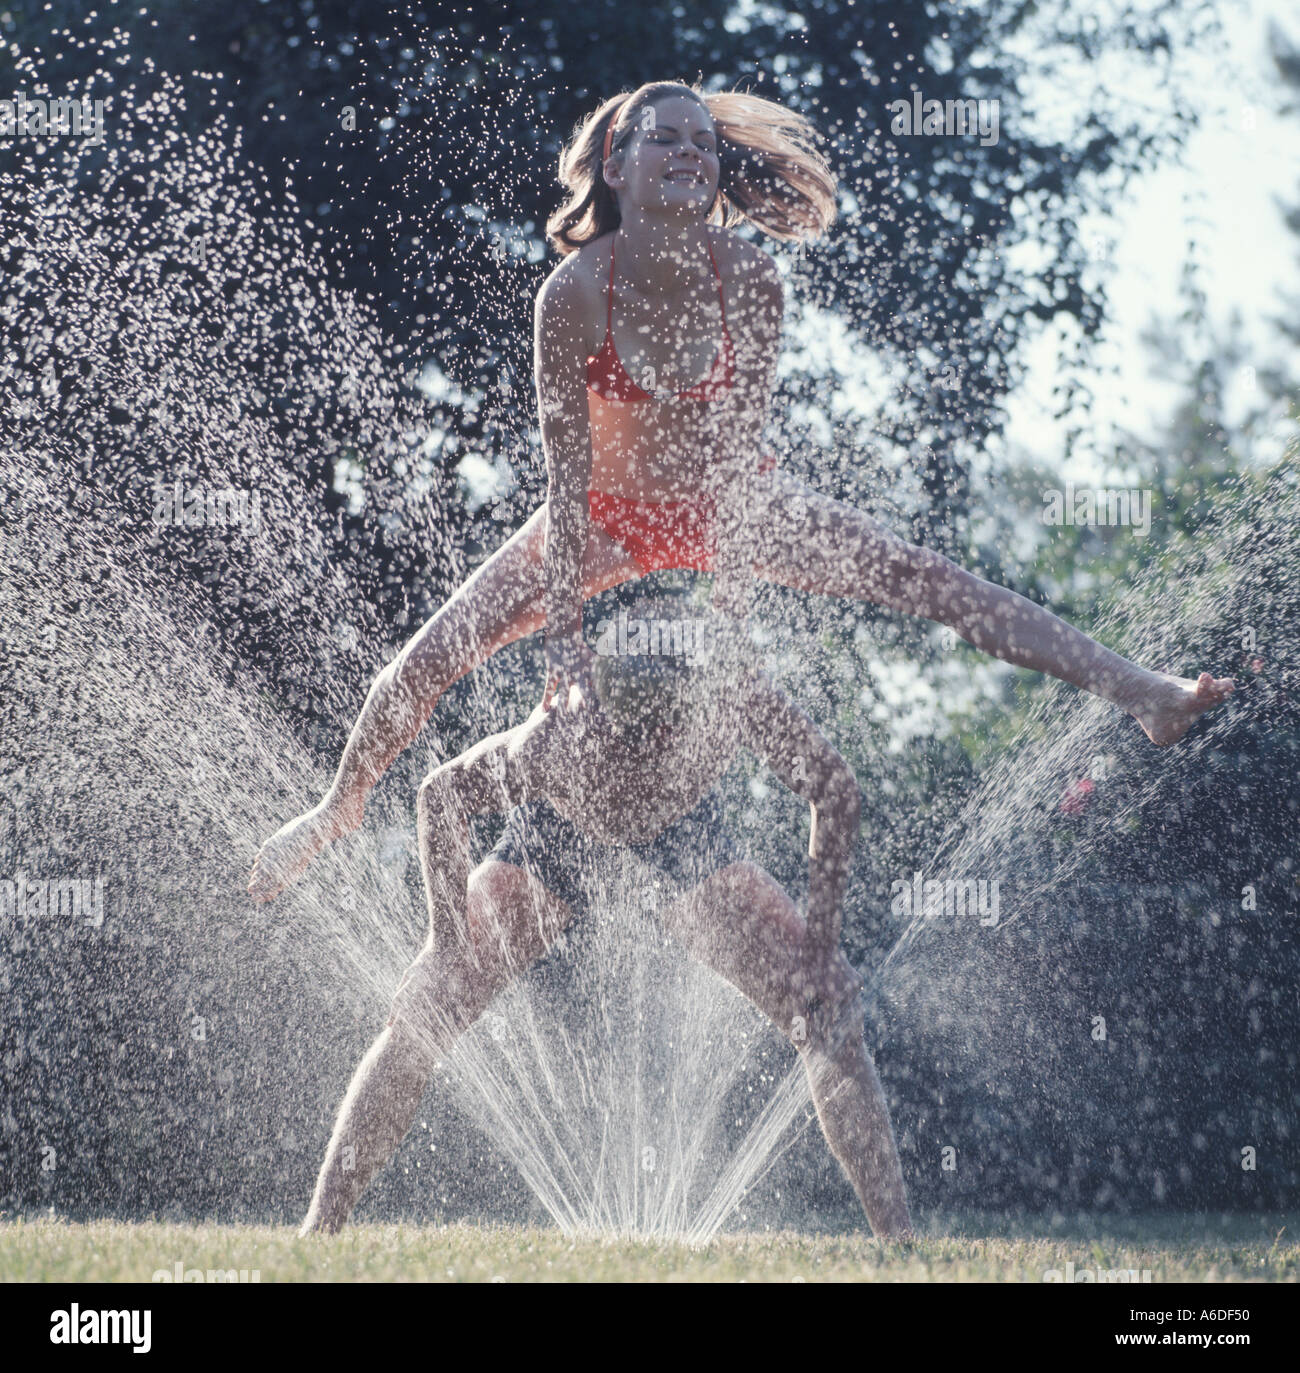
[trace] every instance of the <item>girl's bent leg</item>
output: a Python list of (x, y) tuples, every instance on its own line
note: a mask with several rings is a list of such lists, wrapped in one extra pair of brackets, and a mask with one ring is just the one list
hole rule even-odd
[[(541, 561), (545, 535), (546, 506), (542, 507), (467, 580), (376, 677), (347, 742), (332, 785), (324, 799), (310, 811), (286, 824), (264, 844), (254, 864), (248, 890), (255, 900), (267, 901), (296, 879), (325, 845), (360, 826), (368, 793), (398, 755), (418, 736), (444, 690), (505, 645), (539, 628), (544, 623)], [(640, 574), (635, 562), (602, 530), (593, 527), (589, 534), (584, 571), (585, 598)]]
[(1232, 679), (1214, 679), (1206, 672), (1194, 681), (1147, 670), (1121, 657), (1021, 595), (965, 571), (939, 553), (905, 542), (871, 517), (844, 502), (825, 497), (789, 474), (777, 473), (760, 513), (757, 546), (763, 551), (756, 569), (768, 580), (807, 591), (864, 599), (949, 626), (975, 647), (1010, 663), (1047, 673), (1106, 699), (1135, 717), (1152, 741), (1162, 746), (1176, 742), (1202, 712), (1226, 698), (1233, 688)]

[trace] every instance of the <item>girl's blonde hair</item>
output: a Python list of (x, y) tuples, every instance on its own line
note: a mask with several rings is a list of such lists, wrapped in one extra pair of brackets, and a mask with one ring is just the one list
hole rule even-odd
[(569, 199), (547, 219), (547, 241), (564, 256), (617, 227), (621, 219), (615, 195), (602, 176), (604, 138), (612, 123), (611, 155), (618, 154), (640, 122), (640, 112), (666, 96), (685, 96), (696, 100), (708, 110), (715, 124), (720, 168), (718, 189), (707, 220), (727, 227), (748, 220), (772, 237), (783, 241), (814, 240), (823, 236), (836, 217), (836, 175), (816, 145), (817, 129), (806, 117), (772, 101), (739, 91), (707, 93), (696, 85), (676, 82), (653, 82), (607, 100), (581, 124), (559, 158), (559, 180), (569, 191)]

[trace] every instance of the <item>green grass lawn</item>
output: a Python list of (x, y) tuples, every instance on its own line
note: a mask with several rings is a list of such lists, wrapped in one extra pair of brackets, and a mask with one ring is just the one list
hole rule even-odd
[(158, 1269), (258, 1270), (261, 1281), (772, 1281), (1041, 1282), (1046, 1269), (1125, 1270), (1150, 1270), (1152, 1281), (1297, 1281), (1300, 1274), (1300, 1217), (1150, 1217), (1018, 1220), (970, 1215), (922, 1218), (923, 1236), (913, 1248), (878, 1243), (865, 1234), (823, 1235), (795, 1232), (723, 1235), (697, 1251), (681, 1244), (595, 1238), (571, 1239), (552, 1229), (462, 1224), (439, 1226), (362, 1224), (331, 1238), (298, 1239), (292, 1227), (99, 1221), (84, 1224), (41, 1218), (0, 1222), (0, 1281), (148, 1281)]

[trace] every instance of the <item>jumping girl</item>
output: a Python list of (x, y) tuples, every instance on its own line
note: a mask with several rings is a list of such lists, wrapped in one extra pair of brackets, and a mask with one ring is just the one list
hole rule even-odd
[(1021, 596), (965, 571), (937, 552), (909, 544), (854, 507), (827, 497), (780, 469), (763, 449), (783, 317), (783, 283), (769, 255), (730, 230), (745, 219), (778, 241), (817, 240), (834, 221), (836, 181), (805, 118), (759, 96), (655, 82), (603, 103), (561, 155), (559, 176), (571, 196), (548, 222), (548, 240), (564, 257), (538, 292), (535, 315), (535, 378), (549, 486), (547, 501), (483, 564), (377, 676), (349, 737), (333, 783), (321, 803), (271, 836), (254, 864), (248, 891), (266, 901), (296, 879), (324, 845), (360, 826), (368, 793), (399, 753), (417, 737), (443, 691), (501, 647), (545, 625), (546, 707), (561, 683), (560, 706), (579, 720), (592, 696), (592, 655), (581, 635), (584, 599), (651, 570), (684, 569), (714, 572), (713, 607), (732, 624), (744, 623), (754, 573), (779, 585), (873, 602), (947, 625), (975, 647), (1010, 663), (1051, 674), (1127, 710), (1157, 746), (1177, 742), (1199, 715), (1232, 692), (1232, 679), (1184, 679), (1139, 668)]

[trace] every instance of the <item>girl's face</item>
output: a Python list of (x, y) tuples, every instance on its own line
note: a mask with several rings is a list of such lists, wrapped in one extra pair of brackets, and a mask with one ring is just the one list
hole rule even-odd
[(635, 128), (620, 150), (621, 176), (616, 171), (617, 191), (625, 209), (630, 202), (647, 209), (667, 210), (673, 207), (696, 216), (706, 214), (715, 199), (720, 171), (717, 137), (712, 117), (699, 102), (684, 96), (665, 98), (635, 112)]

